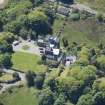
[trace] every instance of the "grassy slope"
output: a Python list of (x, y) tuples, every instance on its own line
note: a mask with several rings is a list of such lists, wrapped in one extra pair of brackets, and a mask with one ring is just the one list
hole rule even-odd
[(86, 4), (87, 5), (96, 10), (104, 12), (105, 10), (105, 0), (74, 0), (77, 1), (80, 3)]
[[(62, 34), (61, 36), (66, 36), (70, 43), (75, 41), (76, 42), (81, 42), (79, 43), (83, 42), (88, 43), (88, 45), (92, 46), (98, 44), (100, 42), (101, 42), (105, 43), (105, 33), (104, 29), (105, 25), (100, 24), (95, 22), (95, 19), (89, 18), (91, 19), (77, 21), (77, 22), (68, 21), (63, 33)], [(59, 19), (60, 20), (56, 20), (54, 24), (54, 30), (58, 29), (57, 27), (60, 27), (63, 20)], [(60, 23), (58, 24), (56, 23)], [(57, 24), (57, 26), (55, 25)]]
[(26, 88), (19, 88), (21, 89), (16, 88), (11, 90), (14, 92), (10, 93), (7, 92), (0, 96), (0, 102), (4, 103), (4, 105), (38, 105), (38, 100), (35, 94), (36, 92), (36, 90), (34, 89), (29, 89), (25, 87)]
[(13, 67), (12, 68), (18, 69), (25, 72), (29, 70), (31, 70), (35, 72), (44, 72), (44, 71), (46, 67), (43, 65), (39, 65), (38, 63), (40, 60), (41, 59), (37, 56), (33, 54), (24, 53), (20, 52), (15, 52), (17, 53), (14, 53), (12, 57)]
[(56, 33), (59, 31), (62, 26), (62, 25), (64, 22), (64, 18), (59, 15), (58, 15), (54, 22), (53, 27), (53, 32)]

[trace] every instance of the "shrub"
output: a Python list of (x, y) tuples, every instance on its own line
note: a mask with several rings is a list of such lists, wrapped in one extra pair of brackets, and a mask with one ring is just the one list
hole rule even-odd
[(99, 12), (96, 16), (97, 20), (101, 22), (102, 20), (103, 22), (103, 15), (100, 13)]
[(72, 13), (70, 17), (70, 19), (72, 19), (74, 21), (78, 21), (80, 18), (80, 14), (78, 13)]
[(27, 86), (30, 87), (34, 86), (35, 82), (34, 81), (36, 74), (34, 72), (30, 71), (29, 70), (26, 74)]

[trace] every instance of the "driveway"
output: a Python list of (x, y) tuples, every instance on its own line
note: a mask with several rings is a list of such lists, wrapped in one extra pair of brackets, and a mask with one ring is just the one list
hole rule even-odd
[[(35, 41), (32, 41), (30, 42), (22, 40), (22, 42), (17, 45), (16, 46), (12, 45), (13, 46), (13, 50), (16, 52), (24, 52), (38, 55), (39, 56), (40, 55), (40, 51), (39, 48), (35, 43)], [(29, 46), (29, 49), (25, 50), (24, 51), (23, 46), (25, 46), (25, 45)]]

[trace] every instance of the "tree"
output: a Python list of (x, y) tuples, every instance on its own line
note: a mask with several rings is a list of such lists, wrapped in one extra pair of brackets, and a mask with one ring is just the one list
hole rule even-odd
[(32, 40), (36, 40), (37, 38), (37, 36), (35, 30), (29, 29), (29, 35)]
[(50, 24), (48, 22), (48, 18), (44, 13), (44, 12), (36, 10), (33, 11), (28, 14), (29, 26), (32, 30), (35, 30), (36, 34), (39, 35), (45, 35), (49, 33), (52, 33), (52, 30)]
[(4, 105), (4, 104), (0, 102), (0, 105)]
[(92, 86), (93, 92), (94, 90), (94, 95), (93, 99), (94, 101), (94, 105), (104, 105), (105, 103), (105, 78), (103, 77), (101, 78), (100, 78), (94, 81), (93, 85)]
[(102, 56), (98, 56), (96, 59), (95, 65), (100, 69), (104, 71), (105, 69), (105, 55), (100, 55)]
[(49, 88), (42, 90), (40, 94), (39, 95), (39, 105), (53, 105), (54, 101), (54, 97), (53, 94)]
[(27, 14), (32, 6), (32, 3), (28, 0), (21, 0), (16, 3), (11, 3), (11, 5), (6, 8), (3, 12), (3, 16), (5, 24), (6, 23), (11, 22), (16, 20), (20, 15)]
[[(57, 91), (57, 82), (55, 78), (58, 77), (59, 74), (59, 70), (58, 69), (55, 69), (51, 71), (49, 70), (48, 72), (49, 72), (49, 74), (45, 80), (44, 82), (44, 86), (43, 87), (49, 87), (52, 92), (56, 92)], [(49, 71), (50, 71), (50, 72)]]
[(36, 75), (35, 74), (34, 72), (30, 71), (29, 70), (26, 74), (27, 83), (28, 87), (31, 87), (35, 85), (35, 84), (34, 80)]
[(33, 6), (37, 6), (43, 3), (43, 0), (29, 0), (32, 2)]
[(15, 34), (18, 34), (22, 26), (21, 22), (20, 22), (16, 20), (17, 21), (11, 21), (5, 25), (4, 26), (4, 30), (7, 31), (11, 32)]
[(62, 39), (63, 45), (65, 48), (68, 47), (69, 44), (67, 39), (64, 37)]
[(96, 68), (93, 66), (89, 66), (91, 65), (85, 67), (79, 66), (75, 66), (70, 68), (72, 69), (67, 69), (63, 71), (63, 72), (57, 80), (58, 85), (56, 86), (60, 87), (58, 89), (59, 93), (62, 92), (68, 97), (68, 100), (69, 98), (72, 102), (76, 103), (78, 99), (81, 95), (83, 92), (84, 88), (90, 84), (92, 84), (96, 77)]
[(94, 97), (93, 96), (94, 102), (95, 104), (93, 105), (105, 105), (105, 92), (104, 92), (100, 91), (102, 92), (97, 92)]
[(103, 15), (100, 13), (98, 13), (96, 17), (100, 23), (101, 22), (103, 21)]
[(93, 48), (91, 48), (90, 51), (90, 57), (94, 56), (95, 55), (96, 55), (95, 49)]
[(50, 79), (48, 83), (48, 86), (50, 86), (51, 91), (56, 91), (56, 87), (57, 88), (55, 79), (53, 78), (54, 79)]
[(43, 62), (44, 64), (46, 61), (46, 56), (44, 55), (42, 55), (41, 59)]
[(42, 89), (43, 84), (45, 76), (44, 74), (40, 74), (36, 76), (35, 81), (35, 85), (38, 89)]
[(89, 49), (85, 47), (82, 47), (80, 52), (79, 50), (77, 57), (78, 56), (79, 59), (78, 59), (76, 63), (81, 65), (84, 66), (88, 65), (89, 63)]
[[(77, 103), (77, 105), (94, 105), (93, 96), (90, 94), (85, 94), (87, 95), (82, 95), (79, 99)], [(101, 104), (100, 103), (100, 105), (101, 105)]]
[(72, 4), (74, 1), (75, 0), (58, 0), (60, 1), (67, 4), (70, 3)]
[(0, 52), (4, 53), (7, 52), (13, 52), (13, 50), (12, 45), (7, 42), (7, 41), (3, 39), (4, 40), (0, 40)]
[(13, 77), (16, 81), (20, 80), (19, 74), (16, 72), (14, 74), (13, 72)]
[(49, 8), (45, 10), (45, 13), (48, 17), (48, 22), (51, 24), (53, 24), (55, 17), (55, 13), (53, 11), (52, 12), (50, 8)]
[(66, 100), (65, 99), (64, 95), (62, 94), (61, 93), (54, 103), (54, 105), (65, 105)]
[(28, 38), (29, 34), (28, 30), (24, 28), (22, 28), (21, 30), (20, 28), (19, 34), (22, 38), (26, 40)]
[(92, 84), (93, 90), (98, 91), (105, 91), (105, 78), (103, 77), (101, 78), (100, 78), (94, 81), (93, 86)]
[(76, 60), (76, 64), (78, 64), (82, 66), (85, 66), (89, 64), (89, 60), (85, 58), (79, 58), (79, 59), (77, 62)]
[(0, 17), (0, 31), (3, 31), (3, 24), (1, 14)]
[(5, 53), (4, 55), (3, 53), (2, 62), (3, 66), (7, 68), (11, 67), (12, 66), (11, 55), (7, 53)]
[(0, 38), (3, 42), (4, 39), (8, 44), (12, 44), (15, 38), (15, 35), (14, 37), (13, 33), (8, 32), (4, 32), (1, 34), (1, 38)]
[(101, 51), (103, 48), (104, 47), (102, 43), (99, 43), (98, 47)]
[(75, 105), (69, 101), (67, 101), (65, 105)]

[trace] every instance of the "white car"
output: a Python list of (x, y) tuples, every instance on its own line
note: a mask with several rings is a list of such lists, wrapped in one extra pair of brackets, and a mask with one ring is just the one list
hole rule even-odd
[(14, 41), (13, 44), (15, 46), (19, 44), (21, 42), (17, 41)]

